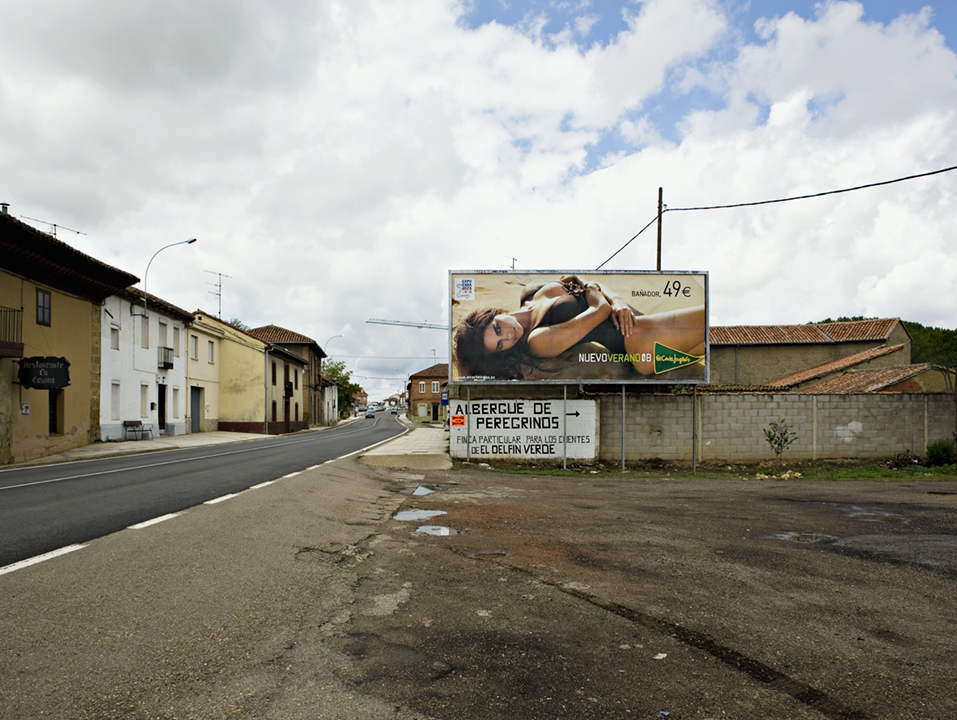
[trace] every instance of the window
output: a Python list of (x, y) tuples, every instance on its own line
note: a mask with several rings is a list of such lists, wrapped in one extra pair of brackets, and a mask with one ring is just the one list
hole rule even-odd
[(297, 390), (299, 389), (299, 374), (298, 369), (294, 369), (294, 389)]
[(276, 386), (277, 382), (277, 366), (275, 360), (271, 366), (271, 381), (273, 386)]
[(190, 335), (190, 358), (193, 360), (198, 360), (198, 337), (194, 335)]
[(432, 384), (432, 394), (438, 394), (440, 391), (440, 382), (438, 381), (433, 381)]
[[(179, 410), (179, 388), (172, 388), (172, 400), (173, 410), (172, 415), (175, 419), (180, 417)], [(178, 330), (174, 330), (175, 333), (178, 334)]]
[(119, 328), (113, 325), (110, 329), (110, 336), (111, 348), (114, 350), (119, 350), (120, 341), (120, 337)]
[(295, 422), (299, 422), (299, 404), (297, 401), (294, 406), (294, 413), (295, 411), (294, 420)]
[(425, 391), (425, 381), (420, 381), (419, 384), (419, 393), (424, 395)]
[(180, 357), (180, 328), (174, 327), (172, 332), (173, 334), (173, 339), (174, 357)]
[(141, 347), (145, 349), (149, 349), (149, 322), (148, 317), (144, 315), (141, 319)]
[(51, 326), (51, 322), (52, 300), (50, 291), (37, 288), (37, 325)]
[(111, 393), (111, 420), (120, 420), (120, 382), (112, 382)]
[(159, 322), (159, 334), (158, 343), (160, 347), (169, 347), (168, 342), (168, 325), (163, 322)]
[(208, 343), (208, 362), (212, 364), (214, 361), (214, 343), (211, 339)]
[(140, 410), (141, 414), (141, 418), (149, 418), (149, 386), (145, 384), (141, 384)]

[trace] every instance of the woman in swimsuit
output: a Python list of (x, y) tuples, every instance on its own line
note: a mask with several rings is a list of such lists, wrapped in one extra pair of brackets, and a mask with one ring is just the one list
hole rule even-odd
[(630, 364), (641, 374), (653, 374), (654, 365), (651, 359), (655, 342), (689, 354), (703, 354), (705, 318), (703, 306), (649, 315), (644, 315), (623, 301), (613, 290), (599, 283), (583, 283), (575, 276), (564, 276), (560, 281), (526, 286), (522, 292), (519, 310), (488, 309), (471, 312), (456, 329), (454, 338), (455, 352), (464, 375), (476, 377), (498, 377), (522, 379), (527, 368), (542, 369), (539, 360), (558, 356), (579, 343), (596, 342), (605, 347), (609, 353), (627, 353), (640, 358)]

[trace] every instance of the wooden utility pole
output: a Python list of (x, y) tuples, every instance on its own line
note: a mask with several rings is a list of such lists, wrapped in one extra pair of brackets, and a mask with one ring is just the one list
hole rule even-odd
[(657, 233), (657, 270), (659, 273), (662, 269), (662, 231), (663, 201), (663, 188), (659, 187), (658, 200)]

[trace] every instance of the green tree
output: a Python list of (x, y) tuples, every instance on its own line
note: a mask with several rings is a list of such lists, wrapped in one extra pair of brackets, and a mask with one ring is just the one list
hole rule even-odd
[(353, 382), (351, 378), (351, 372), (346, 369), (345, 361), (328, 361), (322, 365), (322, 375), (336, 382), (338, 391), (338, 402), (340, 418), (348, 417), (355, 395), (361, 390), (361, 386)]
[(952, 368), (957, 366), (957, 330), (952, 330), (934, 327), (926, 327), (917, 322), (902, 321), (912, 338), (912, 345), (911, 354), (913, 363), (930, 363)]
[(239, 318), (233, 318), (228, 321), (228, 324), (240, 330), (245, 332), (250, 330), (251, 328), (240, 320)]

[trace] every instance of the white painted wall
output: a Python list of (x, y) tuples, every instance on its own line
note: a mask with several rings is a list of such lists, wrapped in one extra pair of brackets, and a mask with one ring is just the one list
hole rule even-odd
[[(186, 379), (187, 336), (184, 321), (170, 317), (152, 308), (147, 307), (148, 348), (142, 348), (143, 306), (135, 303), (135, 314), (131, 313), (131, 301), (116, 296), (111, 296), (105, 300), (102, 312), (100, 415), (101, 441), (126, 439), (122, 421), (137, 420), (153, 425), (153, 437), (159, 436), (158, 397), (161, 385), (166, 385), (166, 427), (163, 434), (183, 434), (187, 432), (186, 417), (189, 389)], [(174, 348), (173, 369), (159, 368), (160, 323), (166, 324), (166, 346)], [(118, 385), (118, 397), (113, 389)], [(113, 346), (118, 339), (118, 349)]]

